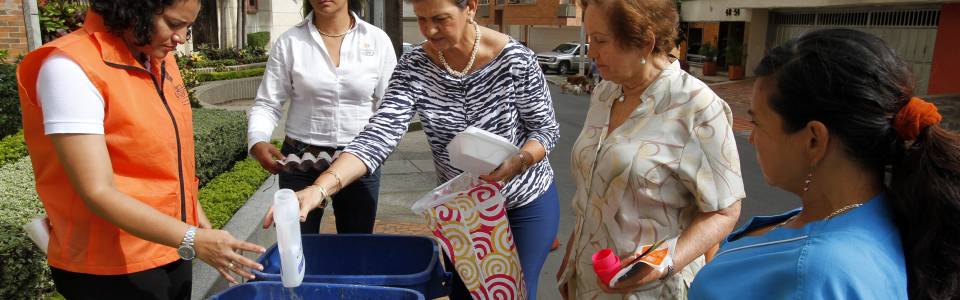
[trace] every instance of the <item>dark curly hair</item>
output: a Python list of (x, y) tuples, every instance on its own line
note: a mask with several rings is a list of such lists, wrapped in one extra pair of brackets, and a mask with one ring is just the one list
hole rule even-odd
[(153, 20), (155, 16), (163, 13), (164, 9), (179, 1), (187, 1), (185, 0), (139, 0), (135, 5), (126, 0), (93, 0), (91, 4), (91, 9), (102, 16), (105, 24), (109, 31), (118, 35), (122, 35), (125, 30), (132, 30), (135, 41), (135, 45), (142, 46), (150, 43), (151, 37), (154, 33)]

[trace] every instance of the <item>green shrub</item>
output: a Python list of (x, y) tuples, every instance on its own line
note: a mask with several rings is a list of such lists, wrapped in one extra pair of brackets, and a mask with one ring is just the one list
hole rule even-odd
[(193, 68), (221, 67), (237, 65), (240, 63), (235, 59), (223, 59), (221, 60), (214, 60), (200, 61), (192, 63)]
[(32, 217), (45, 213), (36, 193), (33, 178), (33, 172), (29, 156), (25, 157), (13, 163), (0, 167), (0, 215), (0, 257), (2, 261), (0, 265), (0, 299), (38, 299), (42, 295), (52, 291), (53, 285), (47, 265), (45, 256), (30, 240), (22, 228)]
[(726, 61), (727, 65), (738, 65), (742, 66), (744, 57), (744, 51), (743, 45), (741, 41), (732, 38), (727, 47), (725, 53)]
[(230, 169), (234, 162), (243, 158), (246, 154), (246, 126), (247, 120), (244, 112), (212, 109), (194, 109), (193, 114), (195, 142), (196, 149), (195, 154), (197, 174), (201, 187), (218, 175)]
[(21, 117), (18, 91), (15, 70), (16, 66), (9, 64), (0, 64), (0, 137), (8, 136), (17, 132), (21, 127)]
[(0, 142), (0, 166), (2, 166), (16, 161), (28, 155), (28, 152), (26, 147), (22, 130), (15, 134), (3, 138)]
[(704, 56), (704, 61), (710, 62), (714, 61), (715, 58), (718, 52), (718, 50), (710, 43), (704, 43), (701, 47), (698, 52), (698, 54)]
[(247, 34), (247, 43), (249, 47), (257, 49), (261, 49), (265, 50), (269, 42), (270, 36), (270, 32), (256, 32)]
[(224, 80), (244, 78), (262, 76), (265, 70), (262, 66), (258, 68), (254, 68), (237, 71), (217, 72), (206, 73), (202, 74), (196, 74), (197, 80), (202, 83), (203, 82), (215, 81)]
[(241, 58), (239, 61), (240, 64), (262, 63), (267, 61), (269, 57), (264, 53), (266, 52), (255, 55), (253, 55), (249, 57)]
[(216, 177), (199, 191), (199, 199), (205, 213), (214, 228), (222, 228), (236, 212), (254, 194), (269, 175), (259, 164), (256, 160), (250, 158), (237, 162), (231, 170)]
[(48, 42), (65, 35), (81, 27), (83, 23), (88, 6), (88, 4), (80, 1), (66, 1), (61, 0), (57, 1), (48, 1), (39, 7), (40, 11), (39, 19), (42, 33), (42, 39), (44, 43)]

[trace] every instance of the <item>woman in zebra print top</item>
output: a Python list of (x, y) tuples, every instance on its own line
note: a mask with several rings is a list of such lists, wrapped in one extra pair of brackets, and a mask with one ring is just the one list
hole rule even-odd
[[(559, 219), (558, 199), (552, 169), (546, 156), (558, 141), (559, 131), (545, 79), (532, 51), (509, 37), (493, 30), (478, 26), (472, 19), (476, 11), (477, 0), (452, 0), (436, 1), (412, 0), (421, 31), (428, 39), (423, 46), (400, 58), (379, 108), (369, 124), (346, 148), (333, 165), (310, 186), (298, 192), (302, 208), (301, 215), (316, 207), (324, 198), (381, 165), (393, 151), (405, 132), (414, 113), (418, 113), (432, 150), (439, 183), (450, 180), (462, 172), (451, 165), (446, 146), (455, 135), (469, 126), (475, 126), (506, 138), (522, 149), (520, 154), (505, 160), (494, 172), (480, 177), (485, 180), (506, 182), (503, 192), (507, 199), (508, 216), (521, 261), (529, 299), (535, 299), (538, 276), (557, 231)], [(452, 299), (470, 298), (462, 282), (456, 279)]]

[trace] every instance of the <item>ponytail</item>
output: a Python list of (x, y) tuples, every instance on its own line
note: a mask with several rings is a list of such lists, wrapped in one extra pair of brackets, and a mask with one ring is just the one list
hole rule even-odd
[(911, 299), (952, 299), (960, 296), (960, 137), (934, 124), (922, 130), (917, 138), (904, 152), (901, 158), (893, 165), (889, 190), (892, 197), (889, 202), (901, 234), (907, 266), (909, 294)]

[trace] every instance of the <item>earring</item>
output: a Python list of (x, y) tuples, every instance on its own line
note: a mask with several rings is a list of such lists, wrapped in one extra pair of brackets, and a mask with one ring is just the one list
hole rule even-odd
[(807, 176), (804, 182), (803, 191), (803, 192), (807, 192), (812, 181), (812, 179), (813, 175), (812, 170)]
[(645, 65), (646, 63), (646, 62), (645, 58), (641, 58), (640, 63), (641, 65)]

